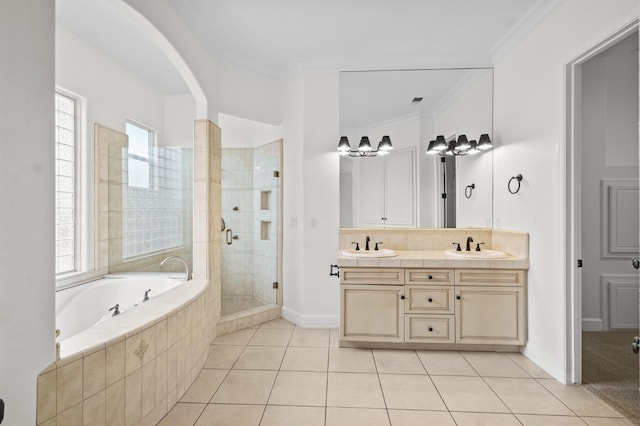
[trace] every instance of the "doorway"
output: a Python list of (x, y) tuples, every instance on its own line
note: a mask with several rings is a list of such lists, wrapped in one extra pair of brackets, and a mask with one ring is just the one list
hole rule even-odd
[(639, 320), (638, 274), (631, 264), (631, 258), (637, 256), (639, 243), (638, 150), (638, 23), (634, 22), (609, 39), (575, 60), (567, 68), (569, 105), (568, 110), (568, 178), (569, 234), (567, 263), (568, 297), (572, 304), (569, 308), (571, 328), (567, 383), (580, 383), (632, 420), (640, 421), (640, 404), (638, 358), (630, 349), (634, 336), (638, 334)]

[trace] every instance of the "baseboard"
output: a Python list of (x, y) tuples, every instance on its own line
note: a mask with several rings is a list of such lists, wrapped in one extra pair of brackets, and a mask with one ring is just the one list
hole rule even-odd
[(287, 320), (292, 322), (299, 326), (307, 328), (335, 328), (339, 327), (339, 315), (308, 315), (297, 312), (286, 307), (282, 307), (282, 317)]
[(600, 318), (583, 318), (582, 321), (582, 331), (604, 331), (604, 323), (602, 319)]

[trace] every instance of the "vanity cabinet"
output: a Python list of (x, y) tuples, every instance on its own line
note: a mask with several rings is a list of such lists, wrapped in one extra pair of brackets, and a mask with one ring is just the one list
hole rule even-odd
[(341, 269), (341, 312), (340, 339), (344, 342), (374, 343), (445, 344), (465, 346), (470, 345), (502, 345), (519, 346), (525, 344), (526, 318), (525, 311), (526, 273), (522, 270), (390, 268), (368, 268), (346, 267)]

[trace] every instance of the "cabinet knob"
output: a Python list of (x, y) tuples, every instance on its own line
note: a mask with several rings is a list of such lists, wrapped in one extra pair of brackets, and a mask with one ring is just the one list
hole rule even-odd
[(402, 300), (406, 299), (405, 298), (405, 295), (401, 295), (400, 298)]
[(461, 300), (461, 296), (460, 295), (456, 295), (456, 299), (459, 300)]
[(428, 275), (428, 279), (431, 280), (433, 279), (432, 275)]
[(432, 298), (428, 298), (428, 302), (430, 303), (434, 300)]
[(429, 332), (432, 332), (433, 330), (432, 326), (431, 328), (430, 326), (428, 329)]

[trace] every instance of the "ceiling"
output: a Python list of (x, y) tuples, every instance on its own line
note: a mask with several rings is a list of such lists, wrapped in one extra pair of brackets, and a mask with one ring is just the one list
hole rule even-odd
[[(208, 51), (219, 60), (279, 80), (297, 65), (346, 70), (424, 68), (424, 64), (436, 64), (427, 68), (438, 68), (460, 64), (490, 65), (492, 50), (534, 12), (553, 0), (270, 0), (167, 0)], [(118, 0), (56, 0), (56, 22), (100, 50), (163, 93), (189, 93), (187, 86), (163, 52), (147, 37), (142, 29), (112, 4)], [(406, 72), (402, 78), (392, 78), (393, 89), (375, 93), (376, 98), (387, 104), (401, 103), (403, 108), (394, 115), (402, 116), (414, 106), (406, 104), (415, 96), (425, 96), (425, 91), (447, 93), (456, 82), (442, 82), (433, 86), (420, 86), (420, 77)], [(362, 118), (354, 117), (352, 123), (340, 127), (351, 128), (363, 124)], [(384, 96), (396, 96), (386, 103)], [(423, 90), (415, 90), (416, 84)], [(361, 99), (362, 94), (353, 94)]]

